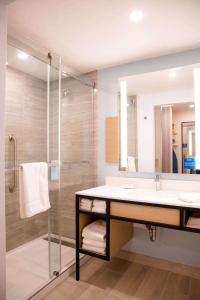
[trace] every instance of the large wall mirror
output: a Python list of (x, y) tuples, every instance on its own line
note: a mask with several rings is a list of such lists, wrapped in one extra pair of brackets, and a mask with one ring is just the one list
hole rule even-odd
[(200, 64), (197, 64), (178, 68), (150, 73), (135, 75), (119, 79), (119, 89), (120, 107), (119, 111), (120, 123), (120, 154), (119, 169), (134, 172), (151, 172), (168, 173), (191, 174), (196, 174), (200, 173)]

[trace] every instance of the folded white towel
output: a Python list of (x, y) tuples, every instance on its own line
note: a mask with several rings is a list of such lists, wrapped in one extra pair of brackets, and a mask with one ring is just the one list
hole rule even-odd
[(82, 249), (90, 251), (101, 254), (105, 254), (105, 249), (97, 247), (91, 246), (86, 244), (82, 244)]
[(80, 206), (80, 210), (82, 210), (91, 211), (91, 207), (84, 206)]
[(48, 183), (48, 165), (43, 162), (39, 163), (29, 163), (21, 164), (19, 171), (19, 190), (20, 210), (20, 214), (21, 218), (26, 218), (30, 217), (47, 210), (50, 208), (49, 196)]
[(98, 206), (102, 207), (106, 207), (106, 202), (101, 200), (94, 200), (93, 202), (93, 206), (95, 206), (100, 207)]
[(106, 237), (106, 235), (103, 235), (99, 233), (92, 233), (84, 234), (83, 232), (82, 237), (86, 237), (85, 238), (97, 241), (104, 241)]
[(80, 202), (80, 209), (90, 211), (92, 210), (92, 200), (87, 199), (83, 198), (82, 198)]
[(85, 207), (92, 207), (92, 205), (90, 204), (80, 203), (80, 206)]
[(102, 213), (106, 213), (106, 207), (97, 206), (93, 206), (92, 208), (92, 212)]
[(80, 203), (83, 204), (88, 205), (92, 205), (92, 200), (83, 198), (82, 197)]
[(186, 202), (192, 203), (193, 202), (199, 202), (200, 200), (200, 193), (181, 193), (178, 195), (178, 199), (183, 201)]
[(82, 203), (80, 203), (80, 207), (90, 208), (91, 210), (92, 206), (92, 203), (88, 204)]
[(82, 236), (87, 238), (90, 239), (94, 240), (101, 241), (105, 240), (106, 232), (106, 222), (102, 220), (98, 220), (92, 223), (91, 223), (85, 227), (84, 228), (82, 232)]
[(92, 240), (87, 238), (83, 238), (83, 244), (87, 245), (101, 248), (105, 249), (106, 245), (106, 241), (100, 241)]

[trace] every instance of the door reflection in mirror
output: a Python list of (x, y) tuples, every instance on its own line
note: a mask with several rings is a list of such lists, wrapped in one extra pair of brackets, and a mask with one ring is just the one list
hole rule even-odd
[(155, 145), (156, 167), (155, 165), (156, 172), (171, 173), (181, 173), (190, 174), (195, 173), (195, 110), (194, 103), (192, 102), (190, 103), (181, 103), (168, 105), (158, 106), (155, 107)]

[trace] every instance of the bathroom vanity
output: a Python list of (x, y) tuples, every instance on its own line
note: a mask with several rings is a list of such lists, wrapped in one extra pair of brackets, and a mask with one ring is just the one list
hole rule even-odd
[[(200, 233), (200, 222), (198, 226), (188, 226), (188, 221), (191, 216), (196, 213), (200, 213), (200, 201), (187, 201), (187, 197), (195, 195), (199, 190), (199, 182), (191, 181), (186, 181), (166, 180), (162, 182), (162, 190), (155, 190), (155, 181), (151, 179), (127, 178), (107, 178), (106, 185), (82, 191), (76, 193), (76, 279), (79, 280), (80, 274), (79, 254), (81, 253), (106, 260), (110, 260), (126, 242), (132, 238), (133, 234), (133, 227), (132, 223), (138, 223), (168, 228), (185, 231)], [(94, 252), (84, 250), (81, 248), (82, 242), (81, 233), (84, 227), (98, 218), (106, 221), (106, 254), (102, 255)], [(88, 199), (96, 199), (106, 201), (106, 211), (104, 214), (100, 213), (96, 213), (89, 211), (84, 211), (79, 208), (81, 198)]]

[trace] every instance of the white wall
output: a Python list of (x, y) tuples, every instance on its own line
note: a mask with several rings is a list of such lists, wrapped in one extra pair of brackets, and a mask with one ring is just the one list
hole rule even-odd
[(139, 227), (134, 230), (134, 237), (123, 249), (150, 256), (177, 262), (196, 267), (200, 267), (200, 255), (199, 251), (200, 247), (200, 243), (199, 234), (185, 232), (169, 229), (160, 228), (157, 232), (157, 238), (155, 242), (151, 242), (149, 239), (148, 232), (145, 228)]
[[(105, 180), (105, 175), (120, 176), (127, 176), (127, 173), (119, 172), (118, 169), (118, 164), (109, 164), (105, 163), (105, 118), (108, 116), (118, 115), (118, 80), (120, 77), (124, 77), (132, 75), (172, 68), (199, 63), (200, 61), (200, 48), (180, 53), (154, 58), (133, 63), (100, 70), (98, 72), (98, 150), (98, 184), (104, 184)], [(158, 240), (155, 244), (150, 242), (144, 229), (136, 229), (135, 233), (135, 237), (133, 241), (128, 244), (129, 250), (167, 259), (174, 260), (178, 260), (183, 263), (194, 265), (200, 262), (200, 247), (197, 243), (199, 236), (196, 234), (174, 231), (169, 231), (165, 229), (159, 229), (158, 236)], [(187, 180), (182, 174), (179, 178), (184, 178)], [(174, 178), (174, 176), (170, 175), (167, 177)], [(181, 242), (179, 246), (177, 246), (177, 242)], [(136, 174), (133, 176), (141, 176)], [(151, 175), (145, 175), (146, 177)]]
[[(155, 172), (155, 127), (154, 110), (154, 106), (159, 105), (168, 104), (194, 102), (193, 88), (179, 87), (167, 91), (163, 91), (150, 94), (141, 94), (137, 95), (137, 119), (138, 151), (138, 168), (139, 172)], [(148, 119), (144, 119), (145, 116)]]
[(4, 186), (5, 188), (4, 179), (4, 122), (4, 112), (5, 90), (5, 71), (6, 53), (7, 33), (6, 29), (7, 25), (6, 14), (6, 6), (0, 3), (0, 62), (0, 299), (3, 300), (5, 299), (6, 290), (5, 285), (6, 287), (5, 280), (5, 207)]

